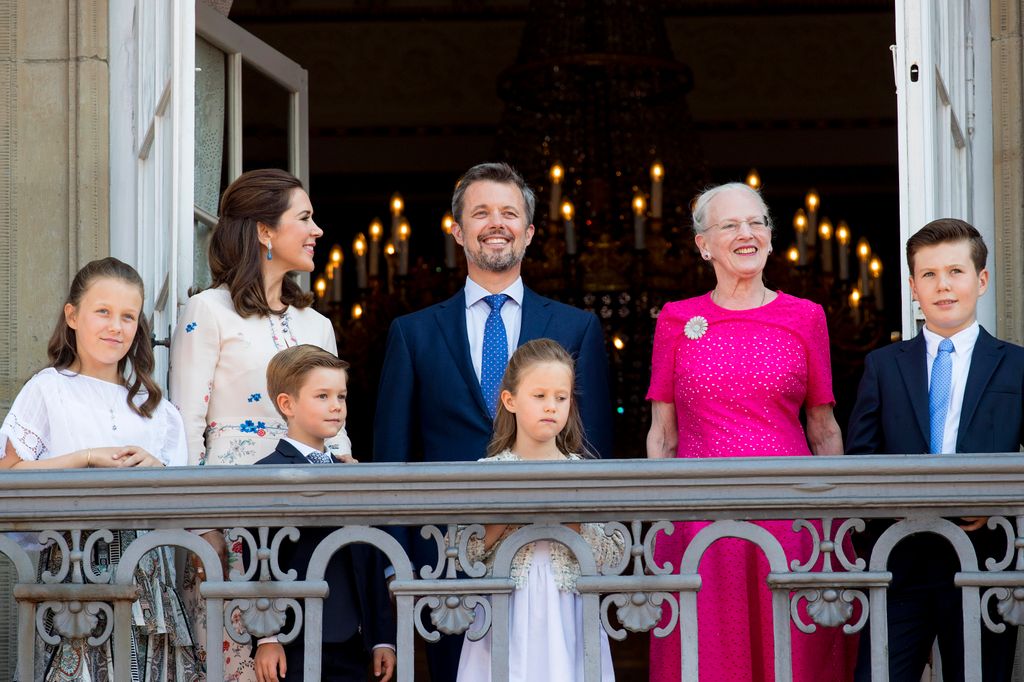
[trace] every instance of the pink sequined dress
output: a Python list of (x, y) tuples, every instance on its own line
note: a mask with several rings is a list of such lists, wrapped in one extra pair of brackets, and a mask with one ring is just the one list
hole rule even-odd
[[(649, 400), (674, 403), (678, 425), (678, 458), (752, 456), (806, 456), (811, 454), (799, 417), (801, 408), (833, 403), (828, 336), (823, 310), (817, 304), (779, 292), (777, 298), (754, 310), (733, 311), (718, 307), (708, 295), (667, 304), (659, 316), (655, 335)], [(774, 665), (771, 598), (766, 582), (768, 562), (752, 543), (728, 538), (716, 541), (699, 562), (703, 584), (698, 596), (699, 673), (701, 682), (757, 682), (774, 680)], [(856, 637), (844, 635), (840, 629), (819, 627), (815, 634), (804, 634), (791, 624), (793, 669), (795, 682), (841, 682), (851, 678), (856, 652)], [(680, 681), (680, 643), (678, 626), (668, 638), (651, 638), (651, 681), (659, 682)], [(659, 534), (654, 554), (659, 563), (670, 560), (677, 571), (684, 550), (705, 522), (677, 523), (673, 535)], [(759, 522), (779, 540), (789, 560), (805, 561), (811, 556), (812, 540), (807, 532), (794, 533), (791, 521)]]

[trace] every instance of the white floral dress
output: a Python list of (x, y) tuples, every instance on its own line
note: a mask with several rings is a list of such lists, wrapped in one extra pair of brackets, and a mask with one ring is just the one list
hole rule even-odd
[[(171, 344), (170, 397), (181, 413), (185, 424), (190, 464), (213, 465), (253, 464), (272, 453), (287, 430), (286, 424), (276, 409), (266, 387), (266, 369), (272, 357), (285, 348), (301, 344), (313, 344), (337, 355), (336, 337), (330, 321), (311, 308), (288, 307), (282, 315), (241, 317), (235, 310), (227, 286), (206, 290), (191, 297), (182, 310)], [(239, 645), (224, 633), (225, 682), (255, 682), (256, 678), (249, 644)], [(185, 596), (192, 613), (198, 644), (206, 643), (206, 618), (195, 588), (195, 577), (189, 569), (185, 577)], [(343, 429), (336, 438), (326, 442), (335, 455), (351, 454), (351, 443)], [(238, 569), (241, 555), (240, 540), (230, 549), (229, 566)], [(230, 626), (241, 632), (240, 619), (236, 610)]]
[[(10, 443), (21, 460), (44, 460), (88, 448), (135, 445), (145, 449), (167, 466), (183, 466), (186, 462), (186, 446), (181, 418), (170, 402), (161, 400), (150, 419), (132, 412), (127, 403), (126, 387), (68, 371), (46, 368), (31, 378), (18, 394), (0, 429), (0, 450)], [(132, 681), (174, 682), (197, 679), (199, 665), (184, 607), (174, 589), (175, 579), (173, 552), (165, 548), (146, 553), (135, 570), (135, 580), (140, 589), (140, 599), (134, 605)], [(84, 640), (64, 640), (55, 648), (36, 638), (36, 679), (48, 682), (111, 682), (113, 670), (109, 641), (100, 647), (88, 646)], [(109, 545), (100, 542), (93, 554), (100, 571), (113, 570), (118, 558), (140, 531), (118, 531)], [(51, 545), (41, 553), (40, 568), (58, 572), (61, 561), (60, 552)], [(26, 548), (39, 549), (35, 533), (18, 533), (15, 538)], [(134, 398), (137, 405), (147, 398), (144, 392)]]
[[(579, 565), (569, 550), (558, 542), (538, 541), (525, 546), (517, 552), (511, 567), (511, 577), (515, 585), (510, 601), (509, 626), (509, 682), (534, 682), (538, 680), (557, 680), (561, 682), (583, 682), (583, 603), (576, 589), (576, 581), (580, 574)], [(458, 682), (491, 682), (491, 630), (484, 637), (474, 642), (466, 638), (463, 645), (458, 674)], [(617, 531), (609, 538), (600, 524), (583, 523), (579, 533), (590, 545), (599, 568), (619, 562), (624, 551), (624, 538)], [(490, 576), (495, 554), (501, 543), (522, 526), (510, 525), (490, 549), (486, 551), (481, 538), (472, 537), (467, 546), (467, 560), (484, 562)], [(601, 682), (614, 682), (614, 673), (607, 634), (598, 621), (587, 626), (600, 628)], [(506, 451), (481, 462), (522, 461), (514, 452)], [(478, 606), (476, 622), (482, 622), (482, 611)], [(572, 455), (567, 459), (578, 460), (580, 456)]]

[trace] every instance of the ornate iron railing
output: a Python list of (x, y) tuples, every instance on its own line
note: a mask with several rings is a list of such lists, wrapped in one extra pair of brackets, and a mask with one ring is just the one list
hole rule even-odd
[[(871, 624), (874, 680), (885, 680), (886, 594), (892, 575), (885, 570), (888, 554), (899, 540), (914, 533), (935, 533), (947, 539), (960, 558), (967, 680), (980, 680), (980, 631), (1024, 624), (1024, 456), (1002, 455), (774, 458), (592, 462), (185, 468), (164, 470), (25, 472), (0, 473), (0, 531), (44, 531), (66, 551), (59, 572), (39, 579), (28, 554), (10, 537), (0, 534), (0, 550), (16, 567), (19, 622), (18, 668), (20, 680), (32, 679), (34, 632), (47, 638), (92, 635), (98, 622), (107, 625), (92, 641), (112, 639), (117, 679), (128, 679), (133, 568), (146, 552), (158, 546), (182, 547), (201, 556), (208, 576), (200, 591), (206, 601), (209, 650), (218, 651), (225, 614), (239, 608), (251, 633), (260, 636), (282, 629), (285, 609), (292, 609), (304, 625), (281, 637), (304, 636), (306, 679), (319, 679), (322, 602), (328, 587), (322, 577), (332, 553), (348, 543), (367, 542), (384, 551), (395, 569), (394, 594), (398, 617), (398, 680), (412, 681), (414, 637), (437, 638), (420, 617), (427, 610), (437, 631), (465, 633), (478, 604), (486, 622), (472, 625), (472, 637), (493, 629), (493, 680), (505, 680), (511, 564), (517, 548), (544, 537), (564, 544), (578, 557), (585, 623), (601, 623), (612, 639), (652, 630), (657, 637), (681, 627), (683, 680), (697, 680), (698, 570), (702, 554), (717, 538), (738, 537), (756, 544), (768, 559), (773, 603), (776, 680), (791, 679), (790, 620), (802, 631), (839, 626), (849, 635)], [(295, 536), (290, 527), (339, 527), (318, 545), (304, 582), (282, 572), (276, 558), (280, 544)], [(224, 576), (212, 547), (186, 528), (236, 527), (254, 556), (243, 572)], [(91, 547), (103, 534), (91, 533), (83, 546), (81, 530), (149, 529), (127, 548), (113, 574), (97, 574), (91, 567)], [(499, 547), (491, 576), (465, 555), (473, 524), (526, 523)], [(713, 521), (690, 542), (679, 565), (658, 565), (653, 558), (653, 536), (674, 521)], [(620, 563), (599, 570), (589, 545), (562, 522), (605, 522), (605, 533), (621, 532), (626, 550)], [(440, 549), (438, 564), (415, 571), (401, 546), (382, 527), (423, 524)], [(989, 527), (1006, 533), (1003, 556), (978, 557), (966, 533), (945, 517), (990, 516)], [(788, 561), (777, 539), (750, 520), (793, 519), (792, 532), (810, 534), (813, 555)], [(901, 519), (880, 536), (870, 557), (851, 556), (843, 543), (872, 517)], [(586, 680), (600, 680), (599, 630), (585, 627)], [(209, 656), (209, 680), (222, 678), (220, 656)], [(1004, 623), (990, 618), (988, 604), (994, 600)], [(803, 601), (812, 622), (805, 622), (797, 605)], [(51, 633), (43, 621), (49, 612), (56, 630)], [(669, 615), (666, 627), (658, 627), (663, 610)]]

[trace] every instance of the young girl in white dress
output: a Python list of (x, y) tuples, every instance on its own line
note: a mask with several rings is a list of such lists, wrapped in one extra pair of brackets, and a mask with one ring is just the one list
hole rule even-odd
[[(47, 349), (50, 366), (33, 376), (20, 391), (0, 429), (0, 469), (30, 469), (183, 466), (187, 457), (183, 423), (176, 409), (165, 399), (150, 375), (154, 363), (148, 328), (143, 312), (143, 283), (135, 269), (113, 257), (90, 262), (77, 273)], [(132, 667), (134, 680), (159, 681), (194, 679), (197, 669), (188, 625), (174, 587), (173, 553), (163, 549), (146, 554), (134, 575), (141, 591), (133, 634), (137, 656)], [(82, 640), (63, 640), (59, 646), (47, 646), (37, 637), (36, 680), (59, 682), (114, 679), (109, 642), (97, 648)], [(125, 546), (138, 535), (138, 531), (117, 531), (111, 544), (97, 543), (94, 560), (99, 571), (111, 571)], [(61, 552), (52, 543), (42, 550), (39, 569), (58, 573)], [(35, 534), (23, 533), (17, 539), (28, 549), (39, 549)], [(103, 628), (103, 616), (96, 633)]]
[[(509, 681), (514, 682), (534, 682), (540, 680), (583, 682), (583, 640), (582, 601), (575, 587), (581, 569), (570, 551), (558, 542), (538, 541), (521, 548), (513, 561), (511, 575), (516, 587), (510, 599)], [(573, 394), (574, 366), (571, 356), (555, 341), (538, 338), (519, 347), (509, 361), (502, 384), (493, 437), (485, 461), (555, 461), (578, 460), (585, 456), (583, 429)], [(491, 680), (491, 631), (478, 641), (465, 640), (459, 665), (458, 682), (483, 682)], [(618, 563), (624, 550), (623, 538), (616, 532), (613, 537), (606, 536), (599, 524), (568, 524), (589, 543), (599, 566)], [(497, 547), (521, 525), (487, 524), (484, 538), (471, 537), (467, 552), (469, 561), (483, 561), (490, 575)], [(607, 635), (598, 621), (585, 626), (600, 628), (602, 682), (615, 681)]]

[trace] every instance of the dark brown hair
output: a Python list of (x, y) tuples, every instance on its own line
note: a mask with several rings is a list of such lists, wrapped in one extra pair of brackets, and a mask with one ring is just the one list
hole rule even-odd
[(921, 248), (933, 246), (944, 243), (959, 242), (967, 242), (970, 249), (970, 256), (977, 272), (980, 273), (986, 266), (988, 250), (982, 237), (976, 228), (963, 220), (952, 218), (941, 218), (927, 224), (909, 238), (906, 245), (906, 257), (911, 276), (913, 276), (915, 255)]
[(519, 190), (523, 198), (527, 224), (532, 224), (535, 210), (536, 200), (535, 194), (520, 174), (507, 163), (481, 163), (469, 169), (456, 183), (452, 199), (452, 215), (456, 223), (463, 224), (462, 215), (464, 207), (465, 194), (469, 186), (478, 181), (489, 181), (504, 184), (511, 184)]
[[(244, 173), (228, 186), (222, 195), (218, 221), (212, 233), (208, 255), (213, 287), (227, 284), (235, 310), (241, 317), (260, 316), (283, 312), (272, 310), (266, 298), (261, 267), (262, 249), (258, 233), (259, 222), (275, 230), (282, 216), (290, 207), (292, 192), (296, 189), (303, 189), (301, 182), (291, 174), (279, 169), (260, 169)], [(281, 303), (299, 308), (308, 307), (313, 301), (313, 295), (304, 291), (289, 277), (285, 277), (282, 284)]]
[[(501, 385), (500, 390), (516, 394), (523, 374), (533, 366), (543, 363), (561, 363), (569, 369), (572, 383), (575, 388), (575, 363), (569, 353), (558, 343), (550, 339), (535, 339), (524, 344), (517, 349), (509, 360)], [(570, 403), (566, 425), (556, 437), (556, 446), (564, 455), (575, 454), (586, 456), (592, 456), (587, 446), (574, 388)], [(494, 432), (487, 449), (487, 456), (491, 457), (511, 448), (516, 444), (517, 426), (515, 415), (509, 412), (499, 400), (494, 423)]]
[(297, 397), (307, 375), (316, 368), (326, 368), (347, 371), (350, 365), (326, 350), (312, 344), (302, 344), (281, 350), (269, 362), (266, 372), (268, 393), (276, 409), (281, 413), (277, 403), (277, 397), (283, 393)]
[[(144, 301), (144, 283), (135, 268), (115, 258), (110, 257), (92, 261), (79, 270), (72, 282), (67, 298), (61, 308), (55, 328), (50, 338), (47, 349), (50, 366), (58, 370), (66, 369), (72, 366), (78, 358), (76, 332), (67, 323), (64, 308), (68, 303), (77, 309), (84, 295), (96, 280), (106, 278), (119, 280), (138, 288), (140, 296)], [(162, 398), (162, 392), (151, 376), (154, 366), (154, 361), (148, 320), (140, 309), (135, 336), (126, 354), (118, 363), (119, 376), (128, 390), (127, 403), (131, 410), (143, 417), (150, 418)], [(136, 405), (134, 399), (143, 389), (147, 396), (141, 405)], [(125, 378), (125, 371), (130, 362), (131, 374)]]

